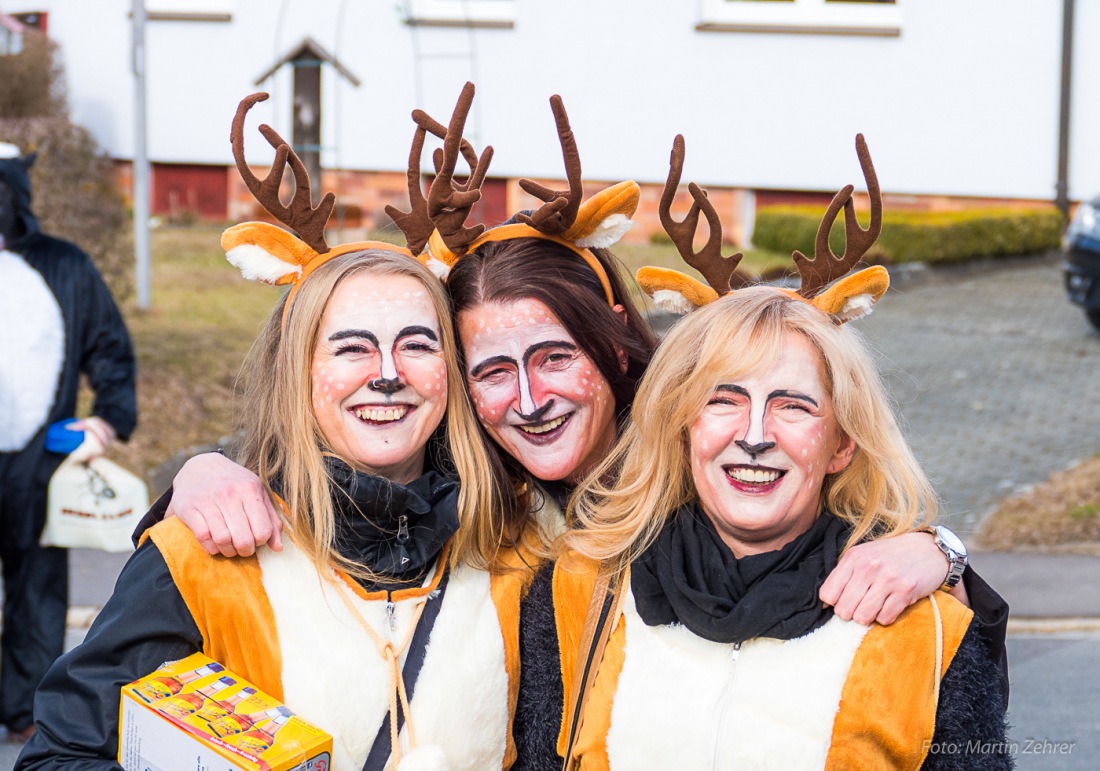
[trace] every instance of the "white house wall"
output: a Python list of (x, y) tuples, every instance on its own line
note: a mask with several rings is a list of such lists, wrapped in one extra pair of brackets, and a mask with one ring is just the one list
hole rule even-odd
[[(896, 193), (1053, 198), (1056, 173), (1062, 2), (1055, 0), (898, 0), (902, 29), (898, 37), (700, 32), (702, 0), (517, 0), (515, 29), (412, 28), (402, 23), (395, 0), (219, 0), (232, 11), (232, 22), (152, 21), (147, 30), (149, 156), (156, 162), (231, 164), (227, 132), (236, 105), (259, 75), (306, 35), (314, 37), (363, 82), (355, 89), (326, 67), (323, 81), (325, 167), (388, 170), (403, 169), (412, 133), (409, 112), (417, 105), (445, 121), (463, 81), (474, 78), (479, 90), (472, 127), (476, 145), (494, 144), (493, 175), (561, 177), (561, 159), (546, 98), (560, 92), (571, 115), (588, 179), (662, 181), (673, 136), (682, 132), (688, 141), (685, 177), (706, 184), (762, 188), (828, 190), (860, 179), (852, 142), (857, 130), (866, 135), (885, 189)], [(48, 11), (50, 35), (63, 45), (74, 118), (90, 128), (112, 155), (126, 159), (133, 152), (129, 0), (0, 0), (5, 12)], [(1070, 194), (1077, 199), (1100, 191), (1100, 104), (1089, 98), (1100, 70), (1100, 48), (1084, 45), (1100, 27), (1098, 3), (1079, 2)], [(254, 109), (250, 127), (266, 120), (290, 138), (290, 75), (286, 69), (265, 85), (273, 100)], [(249, 130), (248, 159), (261, 164), (272, 155), (257, 133)], [(418, 95), (414, 43), (422, 53)]]

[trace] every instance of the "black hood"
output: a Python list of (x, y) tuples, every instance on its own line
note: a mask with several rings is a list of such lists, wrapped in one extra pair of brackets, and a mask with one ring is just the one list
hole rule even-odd
[(39, 224), (31, 208), (31, 185), (28, 171), (34, 162), (36, 155), (32, 153), (21, 158), (0, 158), (0, 180), (13, 192), (16, 223), (16, 237), (4, 247), (17, 253), (22, 243), (39, 232)]

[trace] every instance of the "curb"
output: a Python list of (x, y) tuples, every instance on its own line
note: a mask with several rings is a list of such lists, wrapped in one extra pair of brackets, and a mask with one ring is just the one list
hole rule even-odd
[(892, 289), (906, 290), (932, 284), (957, 281), (976, 276), (984, 276), (1001, 270), (1059, 264), (1064, 261), (1065, 256), (1058, 248), (1026, 255), (1018, 255), (941, 263), (916, 262), (900, 263), (886, 266), (890, 276), (890, 284)]
[(99, 614), (101, 607), (93, 606), (70, 606), (67, 611), (66, 618), (66, 630), (86, 630), (92, 623)]
[(1079, 633), (1096, 634), (1100, 633), (1100, 618), (1090, 617), (1071, 617), (1045, 618), (1039, 617), (1015, 618), (1009, 617), (1007, 631), (1008, 635), (1038, 635)]

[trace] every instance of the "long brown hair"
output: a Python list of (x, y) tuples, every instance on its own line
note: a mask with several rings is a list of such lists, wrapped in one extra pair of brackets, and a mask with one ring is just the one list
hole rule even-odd
[[(617, 419), (624, 420), (634, 401), (637, 386), (656, 347), (656, 337), (632, 299), (620, 275), (619, 263), (608, 250), (592, 249), (607, 274), (617, 304), (621, 305), (627, 321), (609, 305), (602, 285), (593, 270), (571, 250), (549, 241), (535, 238), (521, 238), (487, 243), (455, 263), (446, 282), (456, 320), (459, 313), (486, 303), (535, 299), (550, 308), (608, 382), (615, 400)], [(501, 489), (528, 490), (535, 481), (525, 468), (493, 444), (492, 473)], [(508, 501), (501, 514), (506, 532), (521, 532), (529, 503), (521, 494)], [(460, 344), (459, 361), (464, 373), (467, 364)], [(618, 352), (626, 355), (627, 365), (624, 373)], [(492, 441), (482, 428), (484, 441)]]

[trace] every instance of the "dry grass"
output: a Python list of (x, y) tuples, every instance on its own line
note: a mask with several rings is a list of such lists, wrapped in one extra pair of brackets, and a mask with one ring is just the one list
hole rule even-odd
[(1096, 456), (1056, 474), (1027, 492), (1004, 500), (995, 512), (987, 518), (977, 541), (982, 548), (994, 550), (1014, 550), (1018, 549), (1060, 551), (1100, 554), (1100, 456)]
[(219, 245), (220, 227), (183, 228), (159, 228), (152, 233), (152, 309), (140, 312), (131, 301), (122, 307), (138, 358), (139, 425), (129, 443), (114, 450), (112, 456), (130, 469), (143, 475), (181, 450), (214, 442), (232, 431), (232, 387), (241, 362), (281, 290), (247, 282), (227, 263)]
[[(245, 281), (226, 261), (219, 245), (221, 228), (207, 225), (190, 227), (163, 227), (152, 231), (152, 309), (140, 312), (131, 300), (122, 307), (138, 356), (139, 425), (129, 443), (112, 450), (112, 457), (135, 472), (144, 475), (179, 453), (216, 442), (233, 431), (233, 386), (240, 363), (282, 290)], [(688, 271), (671, 245), (627, 245), (615, 250), (631, 275), (642, 265), (660, 265)], [(748, 252), (741, 267), (756, 273), (789, 261), (789, 257), (763, 252)], [(369, 234), (347, 231), (332, 235), (333, 243), (364, 238), (393, 241), (393, 233)], [(86, 393), (81, 401), (85, 413), (90, 400)]]

